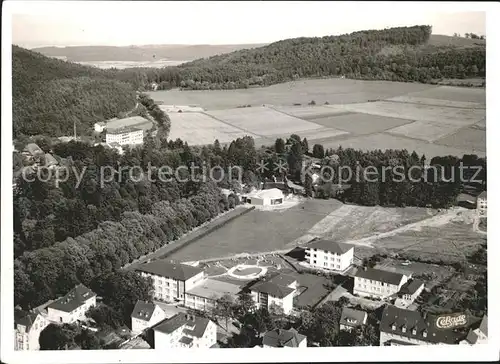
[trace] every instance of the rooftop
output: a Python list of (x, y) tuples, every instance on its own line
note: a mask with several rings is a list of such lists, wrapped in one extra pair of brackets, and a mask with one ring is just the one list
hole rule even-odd
[(354, 245), (353, 245), (342, 243), (337, 242), (329, 240), (315, 240), (306, 246), (306, 248), (319, 249), (331, 252), (336, 254), (341, 255), (345, 253), (354, 248)]
[(175, 263), (165, 260), (157, 260), (140, 266), (135, 270), (142, 272), (148, 273), (172, 279), (184, 281), (204, 271), (202, 269), (188, 265), (179, 263)]
[(394, 285), (399, 285), (404, 275), (400, 273), (393, 272), (372, 268), (361, 268), (357, 270), (355, 275), (356, 277), (383, 282)]
[(34, 143), (30, 143), (25, 146), (24, 151), (29, 153), (34, 156), (35, 155), (40, 154), (44, 154), (43, 150), (36, 144)]
[(141, 319), (139, 320), (149, 321), (151, 318), (156, 307), (157, 307), (154, 303), (142, 301), (143, 300), (138, 300), (140, 301), (137, 301), (133, 311), (131, 315), (132, 318)]
[(408, 294), (412, 295), (425, 283), (421, 280), (415, 279), (411, 279), (405, 283), (401, 288), (399, 292), (400, 296), (402, 294)]
[(270, 189), (255, 191), (252, 193), (248, 193), (247, 197), (262, 198), (262, 199), (267, 198), (284, 198), (283, 192), (280, 190), (276, 188), (272, 188)]
[(250, 287), (251, 290), (256, 292), (265, 293), (271, 296), (279, 298), (283, 298), (291, 294), (294, 290), (294, 289), (284, 286), (267, 281), (261, 281), (256, 283)]
[(107, 134), (121, 134), (139, 131), (143, 130), (134, 126), (129, 126), (131, 127), (110, 128), (107, 129)]
[(353, 327), (356, 327), (364, 324), (367, 317), (367, 313), (363, 311), (351, 309), (351, 308), (344, 307), (342, 311), (340, 322), (341, 326), (342, 325)]
[(40, 313), (41, 312), (33, 311), (35, 312), (30, 312), (26, 314), (22, 313), (17, 313), (14, 315), (15, 321), (15, 326), (20, 325), (25, 327), (26, 332), (29, 332), (36, 319)]
[(201, 297), (211, 299), (217, 299), (227, 294), (233, 296), (237, 295), (241, 291), (241, 287), (238, 285), (214, 279), (207, 279), (202, 282), (185, 293)]
[(306, 336), (300, 334), (293, 328), (289, 330), (280, 329), (276, 329), (266, 332), (263, 337), (263, 345), (274, 347), (298, 347), (301, 342), (306, 339)]
[(121, 119), (113, 119), (106, 121), (106, 125), (108, 129), (113, 128), (113, 129), (125, 127), (133, 127), (133, 126), (138, 128), (143, 129), (149, 125), (148, 129), (152, 127), (153, 123), (147, 119), (140, 116), (131, 116), (133, 117), (129, 117)]
[(79, 284), (69, 292), (65, 296), (58, 299), (48, 305), (48, 309), (49, 308), (66, 312), (71, 312), (83, 305), (84, 305), (86, 301), (97, 295), (95, 293), (83, 285)]
[(295, 282), (297, 282), (297, 279), (293, 276), (276, 272), (271, 275), (270, 276), (266, 281), (271, 283), (287, 287)]
[(479, 194), (478, 198), (487, 199), (487, 191), (484, 191)]
[(380, 324), (380, 331), (400, 336), (434, 343), (453, 344), (458, 343), (459, 339), (463, 338), (464, 334), (452, 329), (438, 329), (435, 324), (435, 317), (431, 315), (423, 317), (420, 312), (403, 309), (391, 305), (387, 305), (383, 312)]
[(184, 313), (178, 313), (172, 317), (164, 320), (159, 323), (153, 327), (153, 330), (164, 333), (169, 334), (180, 328), (184, 327), (183, 332), (184, 336), (198, 337), (199, 338), (203, 336), (210, 321), (209, 319), (202, 317), (188, 314)]

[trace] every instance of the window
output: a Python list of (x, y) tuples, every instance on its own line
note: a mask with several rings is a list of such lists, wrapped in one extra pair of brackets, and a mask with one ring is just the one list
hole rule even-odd
[(326, 262), (324, 262), (324, 266), (327, 267), (328, 265), (328, 263)]

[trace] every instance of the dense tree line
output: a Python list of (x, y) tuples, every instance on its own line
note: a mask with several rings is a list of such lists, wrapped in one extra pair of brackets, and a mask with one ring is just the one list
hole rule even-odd
[(485, 46), (464, 47), (434, 46), (427, 44), (432, 29), (428, 25), (364, 31), (337, 36), (287, 39), (259, 48), (242, 50), (185, 63), (179, 66), (154, 69), (129, 70), (117, 74), (118, 79), (131, 80), (137, 87), (144, 87), (154, 81), (159, 85), (159, 89), (177, 88), (198, 90), (247, 88), (254, 86), (264, 86), (306, 77), (344, 76), (350, 78), (398, 81), (432, 82), (437, 79), (446, 78), (485, 77)]
[(49, 58), (14, 45), (12, 49), (13, 113), (13, 129), (14, 137), (24, 134), (28, 135), (41, 134), (54, 136), (73, 135), (73, 125), (76, 121), (77, 132), (81, 134), (90, 130), (95, 122), (103, 121), (116, 116), (121, 112), (132, 109), (135, 102), (135, 93), (130, 84), (114, 80), (114, 74), (106, 71)]

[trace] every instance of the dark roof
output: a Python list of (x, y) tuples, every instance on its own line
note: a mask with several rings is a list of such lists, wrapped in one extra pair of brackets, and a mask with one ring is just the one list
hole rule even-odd
[(319, 249), (335, 253), (339, 255), (341, 255), (347, 252), (351, 249), (355, 247), (354, 246), (349, 244), (341, 243), (329, 240), (315, 240), (306, 246), (306, 248), (310, 248)]
[(40, 313), (38, 312), (29, 312), (28, 314), (24, 315), (15, 315), (15, 322), (16, 326), (19, 325), (25, 326), (26, 333), (27, 332), (29, 332), (36, 319)]
[(366, 320), (367, 313), (363, 311), (351, 309), (351, 308), (344, 307), (342, 311), (340, 322), (341, 325), (356, 327), (361, 325), (364, 324), (365, 318)]
[(482, 198), (486, 199), (487, 197), (487, 191), (484, 191), (480, 193), (478, 197), (478, 198)]
[(368, 279), (383, 282), (394, 285), (399, 285), (404, 275), (400, 273), (393, 272), (372, 268), (360, 268), (356, 273), (356, 277)]
[(488, 320), (487, 315), (484, 315), (483, 319), (482, 320), (479, 328), (481, 332), (487, 336), (488, 336)]
[(95, 293), (83, 285), (79, 284), (63, 297), (60, 298), (51, 303), (48, 307), (54, 309), (67, 312), (71, 312), (84, 304), (88, 300), (96, 295)]
[(278, 272), (274, 272), (269, 278), (265, 279), (266, 281), (274, 284), (283, 286), (287, 287), (291, 284), (297, 281), (297, 280), (298, 279), (293, 276), (285, 274), (282, 274)]
[(186, 336), (182, 336), (179, 340), (179, 342), (180, 342), (184, 344), (188, 345), (192, 343), (193, 339)]
[(284, 286), (266, 281), (262, 281), (254, 284), (250, 289), (254, 291), (262, 293), (266, 293), (271, 296), (279, 298), (283, 298), (287, 296), (292, 293), (294, 289)]
[(392, 343), (402, 346), (412, 346), (417, 344), (414, 344), (403, 341), (393, 339), (388, 341), (390, 342), (388, 343)]
[[(452, 344), (456, 344), (460, 338), (464, 338), (464, 334), (452, 329), (448, 330), (438, 329), (435, 324), (435, 317), (431, 315), (423, 317), (420, 312), (403, 309), (391, 305), (387, 305), (384, 309), (380, 323), (380, 331), (409, 338), (435, 343)], [(424, 332), (427, 332), (427, 336), (424, 338)], [(396, 329), (391, 329), (394, 324)], [(406, 332), (403, 332), (403, 328), (406, 328)], [(413, 333), (414, 328), (417, 331)]]
[(405, 283), (401, 288), (399, 292), (400, 296), (402, 294), (408, 294), (412, 295), (425, 283), (421, 280), (415, 279), (411, 279)]
[(154, 303), (142, 301), (143, 300), (138, 300), (140, 301), (137, 301), (133, 311), (131, 315), (132, 318), (141, 319), (139, 320), (149, 321), (151, 318), (156, 306)]
[(154, 330), (168, 334), (173, 332), (181, 327), (185, 325), (188, 326), (182, 331), (187, 335), (197, 337), (199, 338), (203, 336), (210, 321), (210, 320), (206, 318), (187, 314), (183, 313), (179, 313), (174, 316), (165, 320), (161, 321), (160, 323), (153, 327)]
[(184, 281), (204, 271), (198, 268), (184, 264), (179, 263), (175, 263), (165, 260), (157, 260), (140, 266), (135, 270), (173, 279), (178, 280)]
[(300, 334), (293, 328), (289, 330), (280, 329), (276, 329), (266, 332), (263, 337), (263, 345), (274, 347), (298, 347), (301, 342), (307, 337)]
[(470, 330), (468, 334), (466, 339), (470, 344), (474, 344), (476, 343), (478, 339), (478, 335), (472, 330)]

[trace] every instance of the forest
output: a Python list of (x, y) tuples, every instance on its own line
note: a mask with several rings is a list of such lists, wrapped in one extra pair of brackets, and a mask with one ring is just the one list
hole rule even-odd
[(439, 46), (428, 44), (432, 29), (428, 26), (414, 26), (355, 32), (338, 36), (286, 39), (259, 48), (242, 50), (185, 63), (178, 66), (159, 69), (137, 69), (135, 75), (130, 74), (131, 70), (117, 71), (117, 77), (122, 80), (131, 82), (137, 87), (147, 87), (147, 82), (156, 82), (160, 89), (180, 88), (193, 90), (230, 89), (266, 86), (301, 78), (320, 77), (344, 77), (357, 79), (431, 83), (443, 78), (485, 77), (486, 47), (480, 44), (469, 47)]
[(73, 128), (75, 122), (78, 134), (87, 133), (92, 130), (94, 123), (116, 117), (121, 112), (129, 111), (134, 107), (136, 100), (135, 92), (130, 83), (116, 81), (110, 72), (46, 57), (34, 52), (13, 45), (12, 49), (13, 117), (13, 135), (16, 139), (20, 134), (33, 135), (39, 134), (54, 136), (73, 135)]

